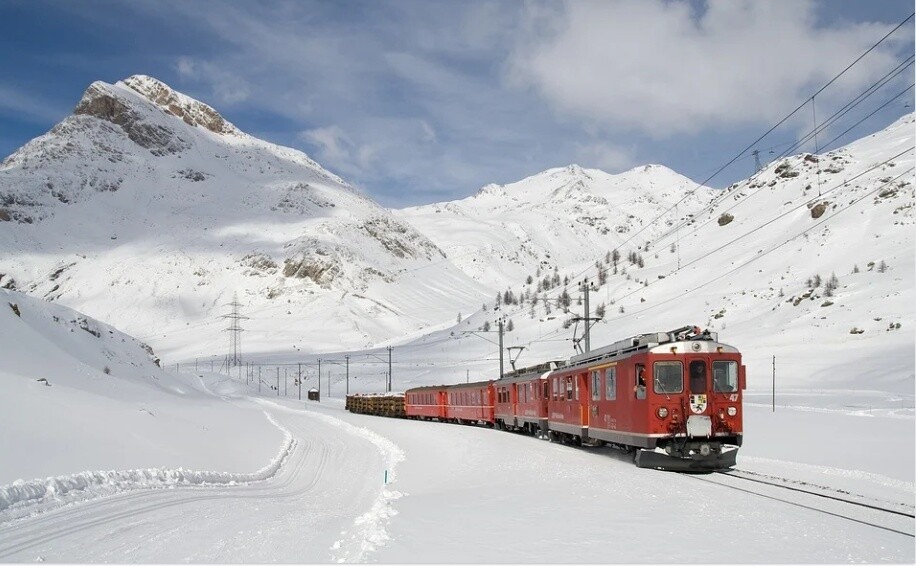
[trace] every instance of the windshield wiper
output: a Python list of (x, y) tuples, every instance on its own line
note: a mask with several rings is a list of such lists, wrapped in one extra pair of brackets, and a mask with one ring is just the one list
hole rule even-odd
[(660, 379), (656, 376), (655, 379), (655, 384), (657, 388), (661, 390), (661, 392), (665, 394), (667, 400), (670, 400), (670, 396), (661, 383)]

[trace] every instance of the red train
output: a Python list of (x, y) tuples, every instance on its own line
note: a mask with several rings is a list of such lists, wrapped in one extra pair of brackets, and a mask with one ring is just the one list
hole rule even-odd
[(637, 466), (681, 471), (724, 469), (735, 465), (737, 449), (742, 443), (742, 393), (745, 388), (745, 370), (738, 349), (719, 342), (717, 335), (690, 325), (673, 331), (638, 335), (561, 362), (555, 361), (509, 373), (501, 379), (467, 384), (413, 388), (405, 392), (405, 411), (408, 418), (482, 424), (509, 430), (519, 430), (551, 439), (590, 444), (611, 444), (634, 452)]

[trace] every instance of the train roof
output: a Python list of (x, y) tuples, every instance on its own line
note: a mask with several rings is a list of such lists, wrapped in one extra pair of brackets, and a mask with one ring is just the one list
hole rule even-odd
[(586, 365), (626, 357), (638, 352), (667, 353), (675, 349), (683, 349), (682, 353), (693, 352), (721, 352), (738, 353), (737, 348), (718, 342), (718, 333), (702, 330), (696, 326), (685, 326), (668, 332), (657, 332), (637, 335), (614, 343), (610, 345), (574, 356), (567, 363), (566, 367)]
[(404, 393), (422, 392), (427, 391), (439, 391), (449, 389), (478, 388), (487, 386), (494, 382), (492, 380), (487, 380), (483, 381), (479, 381), (467, 383), (444, 384), (440, 385), (423, 386), (407, 389)]
[(562, 360), (550, 360), (539, 364), (517, 369), (510, 372), (506, 372), (502, 378), (497, 381), (503, 383), (527, 380), (539, 377), (543, 377), (550, 372), (564, 366), (566, 362)]

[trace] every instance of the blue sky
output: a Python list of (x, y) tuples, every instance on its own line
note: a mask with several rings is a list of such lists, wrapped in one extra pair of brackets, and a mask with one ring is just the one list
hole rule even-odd
[[(489, 182), (509, 183), (543, 170), (572, 163), (618, 172), (646, 163), (661, 163), (700, 182), (818, 89), (913, 11), (912, 1), (801, 1), (775, 0), (539, 2), (416, 0), (313, 2), (53, 2), (5, 0), (0, 5), (0, 155), (6, 156), (68, 115), (91, 81), (115, 82), (133, 74), (148, 74), (210, 105), (243, 130), (273, 142), (299, 148), (385, 205), (397, 207), (464, 198)], [(827, 117), (913, 53), (913, 20), (814, 100), (818, 117)], [(833, 137), (912, 84), (913, 66), (860, 105), (819, 139)], [(810, 108), (758, 145), (765, 160), (813, 127)], [(833, 145), (873, 132), (913, 108), (911, 89)], [(744, 157), (709, 183), (720, 187), (753, 173), (753, 158)]]

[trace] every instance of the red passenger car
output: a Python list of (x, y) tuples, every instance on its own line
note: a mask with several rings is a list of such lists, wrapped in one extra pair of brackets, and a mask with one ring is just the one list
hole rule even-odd
[(520, 430), (539, 435), (547, 432), (548, 375), (563, 363), (559, 361), (550, 361), (540, 365), (521, 369), (508, 373), (505, 378), (495, 381), (496, 399), (495, 419), (497, 427), (509, 430)]
[(446, 395), (444, 386), (432, 386), (409, 389), (405, 393), (405, 411), (408, 418), (427, 420), (437, 420), (444, 421), (446, 417)]
[(445, 387), (446, 401), (445, 418), (454, 422), (469, 424), (480, 422), (491, 426), (495, 423), (494, 414), (495, 388), (492, 381), (453, 385)]

